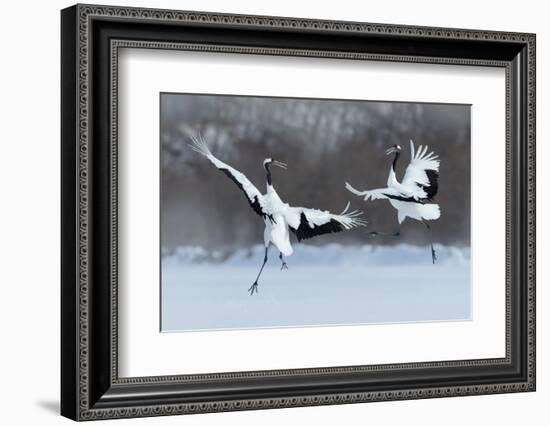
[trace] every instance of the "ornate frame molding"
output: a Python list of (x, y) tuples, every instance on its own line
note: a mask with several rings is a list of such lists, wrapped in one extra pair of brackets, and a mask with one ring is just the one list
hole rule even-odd
[[(64, 140), (63, 145), (74, 144), (75, 157), (65, 161), (75, 161), (74, 180), (75, 199), (72, 208), (75, 214), (75, 248), (68, 259), (64, 254), (64, 262), (74, 262), (76, 276), (64, 282), (64, 292), (72, 285), (76, 301), (73, 312), (64, 316), (62, 321), (75, 320), (76, 334), (68, 345), (78, 353), (74, 362), (75, 383), (64, 385), (67, 390), (77, 392), (75, 408), (68, 396), (62, 395), (65, 402), (64, 414), (78, 420), (175, 414), (333, 404), (528, 391), (535, 390), (535, 41), (533, 34), (331, 21), (118, 7), (79, 5), (65, 11), (69, 34), (76, 36), (74, 60), (76, 102), (69, 106), (76, 109), (75, 140)], [(323, 393), (297, 396), (277, 396), (265, 398), (234, 398), (203, 402), (166, 402), (157, 404), (121, 405), (100, 404), (90, 388), (91, 375), (94, 371), (90, 364), (93, 337), (90, 324), (93, 319), (90, 314), (91, 242), (92, 188), (90, 116), (92, 110), (91, 75), (92, 22), (98, 19), (160, 24), (164, 23), (221, 26), (225, 27), (288, 30), (295, 32), (310, 31), (333, 34), (379, 35), (385, 37), (409, 37), (415, 40), (431, 40), (504, 42), (526, 48), (526, 91), (525, 121), (527, 137), (525, 149), (526, 182), (523, 189), (526, 206), (526, 313), (526, 380), (487, 384), (417, 388), (404, 388), (397, 390)], [(512, 351), (512, 269), (510, 259), (512, 255), (512, 139), (515, 129), (511, 128), (512, 100), (516, 89), (512, 78), (515, 66), (512, 61), (450, 57), (403, 55), (269, 47), (257, 47), (124, 39), (111, 39), (110, 44), (110, 159), (110, 331), (111, 356), (109, 370), (110, 387), (121, 388), (127, 385), (147, 385), (285, 376), (323, 375), (421, 368), (464, 367), (511, 364)], [(117, 364), (118, 329), (117, 324), (117, 134), (116, 121), (117, 115), (118, 49), (130, 47), (224, 52), (244, 54), (291, 55), (363, 60), (436, 63), (502, 67), (506, 68), (507, 139), (506, 192), (507, 196), (506, 327), (506, 358), (444, 362), (343, 367), (299, 370), (283, 370), (205, 375), (119, 378)]]

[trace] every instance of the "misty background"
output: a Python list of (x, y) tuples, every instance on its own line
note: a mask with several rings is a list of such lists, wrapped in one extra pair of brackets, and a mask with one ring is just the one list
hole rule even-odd
[(409, 139), (413, 139), (415, 146), (426, 145), (441, 158), (439, 192), (435, 198), (441, 209), (441, 218), (432, 223), (435, 243), (456, 246), (470, 246), (470, 105), (341, 100), (329, 100), (162, 93), (160, 98), (161, 200), (161, 238), (163, 250), (169, 252), (180, 246), (195, 246), (226, 253), (263, 242), (263, 221), (252, 210), (237, 186), (207, 160), (188, 148), (189, 133), (201, 132), (216, 157), (244, 173), (264, 194), (266, 182), (262, 161), (269, 156), (288, 164), (288, 170), (273, 168), (273, 184), (282, 199), (290, 205), (326, 209), (339, 214), (350, 200), (352, 209), (364, 210), (369, 227), (347, 232), (322, 236), (309, 240), (305, 244), (326, 244), (330, 243), (387, 245), (405, 243), (426, 246), (428, 239), (425, 226), (409, 218), (402, 224), (400, 238), (383, 237), (368, 238), (369, 230), (393, 232), (397, 229), (397, 213), (385, 199), (366, 203), (343, 188), (346, 180), (360, 190), (385, 187), (393, 156), (384, 156), (384, 151), (395, 143), (403, 147), (396, 174), (401, 179), (410, 159)]
[[(470, 254), (470, 106), (457, 105), (173, 94), (161, 94), (161, 226), (162, 250), (161, 331), (174, 331), (454, 320), (471, 319)], [(323, 209), (339, 214), (350, 200), (352, 209), (364, 210), (369, 226), (335, 234), (323, 235), (298, 243), (291, 233), (294, 254), (287, 259), (288, 269), (281, 272), (276, 250), (272, 249), (259, 283), (258, 293), (251, 297), (247, 291), (257, 274), (263, 258), (263, 220), (253, 212), (239, 188), (206, 159), (189, 148), (189, 134), (199, 131), (216, 157), (245, 174), (263, 193), (267, 184), (262, 162), (268, 156), (288, 164), (288, 170), (272, 168), (273, 184), (283, 200), (291, 205)], [(438, 261), (432, 265), (428, 232), (422, 223), (408, 219), (401, 225), (401, 237), (368, 237), (369, 230), (396, 231), (398, 214), (385, 199), (366, 203), (343, 188), (347, 180), (359, 189), (385, 187), (392, 159), (383, 152), (394, 143), (403, 146), (397, 174), (400, 180), (410, 159), (409, 139), (427, 146), (440, 156), (440, 191), (435, 198), (441, 207), (441, 219), (432, 222)]]

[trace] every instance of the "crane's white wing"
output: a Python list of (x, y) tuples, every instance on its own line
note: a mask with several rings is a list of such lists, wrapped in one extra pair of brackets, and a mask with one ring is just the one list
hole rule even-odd
[(411, 156), (411, 161), (407, 168), (401, 185), (415, 192), (415, 189), (418, 188), (418, 193), (431, 199), (436, 195), (438, 188), (438, 176), (440, 162), (439, 157), (432, 152), (428, 152), (428, 147), (420, 145), (416, 153), (412, 139), (410, 142)]
[(358, 196), (364, 197), (365, 201), (371, 200), (382, 199), (392, 199), (400, 201), (414, 202), (418, 201), (414, 197), (408, 194), (404, 194), (399, 191), (395, 188), (382, 188), (374, 189), (370, 190), (360, 191), (356, 189), (350, 184), (346, 182), (345, 186), (347, 190), (354, 194)]
[(358, 217), (363, 213), (359, 211), (354, 211), (348, 212), (349, 206), (349, 202), (344, 210), (341, 214), (333, 214), (328, 211), (298, 207), (289, 207), (285, 210), (284, 215), (286, 221), (290, 228), (295, 234), (299, 241), (319, 235), (338, 232), (366, 225), (366, 220)]
[(191, 136), (192, 142), (193, 143), (188, 145), (195, 151), (204, 156), (217, 168), (233, 181), (242, 191), (253, 210), (259, 215), (265, 218), (265, 217), (270, 216), (265, 209), (265, 201), (263, 196), (255, 186), (250, 182), (246, 176), (242, 173), (216, 158), (211, 152), (206, 143), (199, 134), (198, 136)]

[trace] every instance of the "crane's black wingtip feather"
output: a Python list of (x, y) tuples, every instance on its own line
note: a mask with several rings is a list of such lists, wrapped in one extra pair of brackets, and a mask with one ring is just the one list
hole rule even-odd
[(313, 238), (313, 237), (329, 233), (334, 233), (339, 232), (345, 229), (341, 223), (334, 219), (332, 219), (328, 222), (324, 224), (311, 226), (303, 211), (300, 216), (300, 224), (297, 229), (291, 228), (291, 229), (295, 234), (299, 242), (305, 239)]
[(273, 224), (274, 221), (273, 216), (268, 214), (263, 210), (257, 195), (251, 199), (244, 189), (242, 183), (237, 180), (230, 170), (223, 168), (218, 169), (222, 172), (237, 185), (238, 188), (242, 191), (250, 205), (254, 211), (256, 213), (264, 218), (268, 217)]
[(427, 170), (425, 171), (429, 181), (429, 185), (424, 187), (424, 191), (426, 192), (427, 198), (432, 199), (434, 198), (438, 191), (438, 182), (439, 174), (437, 171), (433, 170)]

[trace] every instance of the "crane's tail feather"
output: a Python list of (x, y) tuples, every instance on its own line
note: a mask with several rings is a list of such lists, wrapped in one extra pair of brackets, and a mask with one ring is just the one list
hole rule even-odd
[(202, 155), (206, 157), (208, 157), (212, 156), (212, 154), (206, 142), (200, 133), (196, 134), (189, 135), (192, 142), (188, 144), (190, 148)]
[(428, 220), (435, 220), (439, 218), (441, 213), (440, 212), (440, 208), (438, 204), (425, 204), (421, 206), (421, 214), (423, 219)]

